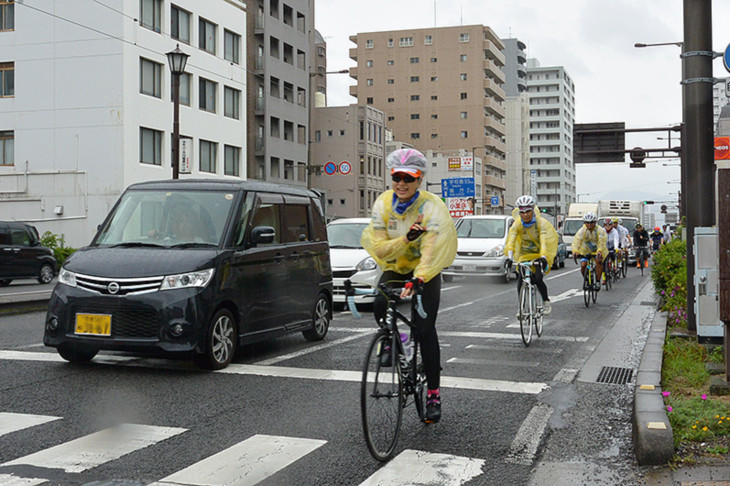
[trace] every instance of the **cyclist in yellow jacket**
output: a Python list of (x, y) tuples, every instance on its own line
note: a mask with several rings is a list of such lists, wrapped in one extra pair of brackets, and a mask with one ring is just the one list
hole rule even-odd
[[(427, 314), (425, 319), (416, 314), (415, 321), (416, 336), (420, 346), (427, 382), (427, 398), (426, 423), (439, 422), (441, 414), (440, 379), (440, 349), (435, 324), (439, 306), (441, 285), (441, 270), (453, 262), (457, 247), (457, 235), (452, 219), (444, 202), (436, 195), (419, 189), (428, 167), (427, 159), (418, 150), (400, 148), (386, 157), (386, 166), (391, 172), (393, 188), (382, 193), (374, 203), (370, 225), (363, 231), (361, 243), (384, 272), (379, 282), (390, 282), (394, 286), (405, 286), (401, 297), (410, 297), (414, 285), (422, 285), (423, 307)], [(375, 318), (379, 320), (385, 316), (387, 305), (384, 297), (377, 296), (373, 308)]]
[(603, 259), (608, 255), (607, 242), (607, 234), (604, 228), (596, 225), (598, 218), (593, 212), (586, 212), (583, 217), (584, 224), (574, 236), (572, 243), (572, 253), (575, 261), (581, 255), (581, 274), (585, 275), (587, 260), (587, 256), (591, 255), (595, 256), (596, 266), (596, 281), (593, 288), (600, 290), (601, 277), (603, 270)]
[[(523, 195), (518, 198), (512, 213), (514, 221), (510, 228), (504, 250), (507, 256), (507, 264), (510, 268), (513, 260), (520, 262), (537, 260), (538, 265), (533, 265), (535, 269), (532, 278), (540, 293), (543, 300), (543, 315), (551, 314), (551, 304), (548, 297), (547, 287), (542, 276), (549, 272), (557, 252), (558, 238), (557, 232), (551, 223), (542, 216), (533, 197), (528, 195)], [(522, 279), (518, 277), (518, 296), (522, 283)]]

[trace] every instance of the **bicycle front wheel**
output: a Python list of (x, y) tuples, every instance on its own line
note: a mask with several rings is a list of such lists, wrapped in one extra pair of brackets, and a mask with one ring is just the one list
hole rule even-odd
[(531, 305), (530, 290), (528, 290), (528, 284), (524, 283), (523, 284), (520, 289), (519, 298), (520, 306), (519, 315), (521, 336), (523, 342), (526, 347), (530, 345), (532, 334), (532, 318)]
[(586, 268), (586, 272), (584, 277), (583, 286), (583, 291), (585, 307), (588, 308), (590, 304), (592, 289), (593, 281), (592, 283), (590, 268)]
[(399, 435), (405, 399), (397, 349), (395, 345), (394, 334), (381, 330), (374, 337), (368, 349), (364, 365), (361, 386), (361, 410), (364, 436), (369, 450), (378, 461), (386, 461), (393, 455)]
[(626, 278), (627, 272), (628, 262), (628, 258), (624, 253), (622, 260), (622, 262), (620, 272), (623, 278)]

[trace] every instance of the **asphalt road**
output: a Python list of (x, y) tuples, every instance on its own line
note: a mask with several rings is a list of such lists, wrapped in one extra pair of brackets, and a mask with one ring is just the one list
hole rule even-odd
[[(516, 284), (496, 279), (458, 279), (443, 286), (438, 325), (442, 348), (443, 420), (428, 426), (418, 423), (414, 409), (407, 408), (395, 459), (384, 465), (372, 459), (363, 440), (359, 406), (359, 376), (364, 352), (375, 327), (369, 312), (359, 321), (347, 312), (337, 311), (326, 341), (313, 344), (296, 335), (243, 348), (229, 369), (206, 373), (187, 361), (145, 359), (103, 352), (87, 365), (70, 365), (42, 343), (43, 312), (0, 317), (0, 486), (24, 478), (37, 480), (22, 484), (260, 484), (264, 485), (465, 484), (642, 484), (644, 472), (632, 460), (630, 421), (632, 384), (599, 383), (596, 376), (604, 366), (636, 369), (642, 347), (643, 320), (624, 328), (619, 340), (613, 332), (647, 280), (634, 269), (609, 292), (600, 291), (597, 304), (584, 307), (579, 273), (571, 260), (547, 277), (554, 313), (545, 320), (545, 332), (527, 348), (522, 345), (515, 315), (517, 304)], [(614, 354), (599, 345), (607, 339), (620, 343)]]

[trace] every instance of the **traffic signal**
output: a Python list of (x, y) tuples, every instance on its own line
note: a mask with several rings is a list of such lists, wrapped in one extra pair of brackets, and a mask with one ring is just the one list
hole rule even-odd
[(643, 204), (647, 205), (648, 204), (654, 204), (654, 201), (649, 200), (647, 201), (643, 201)]
[(662, 204), (660, 208), (661, 212), (662, 213), (666, 214), (667, 212), (667, 206), (664, 204)]

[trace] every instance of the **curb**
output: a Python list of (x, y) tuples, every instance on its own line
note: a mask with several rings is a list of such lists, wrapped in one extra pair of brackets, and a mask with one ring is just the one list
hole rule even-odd
[(663, 356), (663, 348), (666, 332), (667, 313), (658, 311), (653, 318), (637, 374), (634, 392), (634, 401), (632, 421), (632, 434), (634, 445), (635, 455), (640, 466), (666, 464), (674, 454), (674, 446), (672, 429), (668, 419), (661, 391), (661, 372)]

